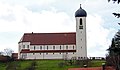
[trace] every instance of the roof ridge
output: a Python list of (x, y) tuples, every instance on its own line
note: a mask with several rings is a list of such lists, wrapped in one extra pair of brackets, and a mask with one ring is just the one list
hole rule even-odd
[(48, 33), (35, 33), (31, 32), (33, 33), (23, 33), (26, 34), (66, 34), (75, 33), (77, 32), (60, 32)]

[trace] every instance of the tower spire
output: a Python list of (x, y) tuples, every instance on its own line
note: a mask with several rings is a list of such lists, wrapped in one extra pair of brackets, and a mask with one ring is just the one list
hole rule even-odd
[(81, 5), (80, 3), (80, 7), (81, 9)]

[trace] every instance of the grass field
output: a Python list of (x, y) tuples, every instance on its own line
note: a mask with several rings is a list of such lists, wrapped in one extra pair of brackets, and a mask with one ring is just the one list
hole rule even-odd
[(102, 65), (102, 63), (105, 63), (105, 61), (101, 60), (95, 60), (91, 61), (91, 63), (90, 67), (98, 67)]
[(6, 64), (5, 63), (1, 63), (0, 61), (0, 70), (5, 70)]
[(77, 67), (79, 66), (67, 65), (62, 66), (64, 67), (59, 66), (59, 63), (63, 62), (64, 64), (63, 60), (51, 60), (53, 61), (48, 60), (44, 60), (42, 61), (38, 61), (37, 64), (38, 62), (38, 67), (36, 67), (36, 70), (68, 70), (66, 69), (71, 68)]
[[(35, 66), (34, 66), (34, 70), (67, 70), (69, 68), (75, 68), (84, 67), (78, 64), (76, 65), (74, 64), (70, 65), (68, 61), (60, 60), (25, 60), (23, 61), (16, 61), (5, 63), (1, 63), (0, 61), (0, 70), (7, 70), (5, 69), (10, 70), (16, 70), (14, 69), (19, 70), (27, 70), (32, 67), (33, 67), (32, 63), (33, 64), (34, 61), (35, 65), (34, 63)], [(100, 67), (103, 62), (104, 62), (106, 61), (98, 60), (92, 60), (91, 62), (90, 60), (90, 65), (88, 66), (93, 67)]]

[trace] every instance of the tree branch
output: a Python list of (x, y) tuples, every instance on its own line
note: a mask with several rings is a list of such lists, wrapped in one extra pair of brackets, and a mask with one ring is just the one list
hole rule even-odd
[[(112, 0), (114, 4), (116, 1), (119, 5), (120, 1), (120, 0)], [(108, 0), (109, 3), (111, 0)]]
[(112, 13), (115, 17), (120, 18), (120, 13)]

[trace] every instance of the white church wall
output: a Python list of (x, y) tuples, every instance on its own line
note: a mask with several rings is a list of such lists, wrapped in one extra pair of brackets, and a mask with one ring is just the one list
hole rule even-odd
[(72, 59), (70, 58), (75, 57), (75, 52), (73, 55), (73, 52), (68, 52), (70, 53), (65, 54), (67, 53), (33, 53), (35, 54), (31, 53), (27, 53), (27, 57), (24, 59), (66, 59), (64, 58), (68, 59)]
[[(35, 50), (75, 50), (76, 49), (75, 46), (76, 45), (30, 45), (30, 42), (26, 42), (18, 44), (22, 46), (23, 47), (18, 49), (22, 49), (30, 49), (30, 51)], [(35, 52), (31, 53), (26, 53), (27, 54), (25, 58), (23, 59), (64, 59), (64, 53), (60, 52), (52, 52), (46, 53), (48, 52), (40, 53), (42, 52), (33, 53)], [(69, 59), (73, 57), (74, 56), (76, 55), (72, 53), (74, 52), (72, 52), (68, 53), (67, 51), (67, 58), (69, 58)], [(22, 57), (20, 58), (24, 58), (22, 56), (24, 53), (21, 53), (21, 55), (19, 54), (20, 55), (19, 58)], [(28, 47), (27, 45), (29, 45), (29, 48)], [(23, 46), (24, 44), (24, 48)], [(72, 47), (74, 46), (74, 48)], [(20, 54), (20, 51), (19, 52)]]
[[(19, 46), (18, 49), (18, 60), (20, 57), (20, 51), (23, 49), (28, 49), (30, 46), (30, 42), (21, 42), (17, 45)], [(29, 47), (28, 48), (28, 46), (29, 46)]]
[[(76, 48), (76, 46), (75, 45), (30, 45), (29, 49), (32, 50), (75, 50)], [(61, 46), (61, 48), (59, 47)], [(68, 46), (68, 48), (66, 47)], [(73, 47), (74, 46), (74, 49)], [(42, 47), (42, 48), (41, 49), (41, 47)]]
[(68, 48), (70, 50), (75, 50), (76, 48), (76, 46), (74, 45), (69, 45)]
[(18, 48), (23, 49), (29, 49), (30, 45), (30, 42), (23, 42), (19, 43), (19, 45), (20, 47)]
[[(73, 55), (73, 52), (67, 52), (67, 54), (65, 53), (21, 53), (21, 57), (19, 58), (24, 59), (72, 59), (70, 58), (75, 57), (75, 51)], [(23, 54), (26, 54), (26, 57), (23, 57)]]
[(70, 54), (69, 52), (67, 56), (69, 60), (70, 59), (73, 57), (77, 57), (76, 56), (75, 52), (70, 52)]
[(58, 53), (49, 53), (44, 55), (44, 59), (62, 59), (62, 54)]

